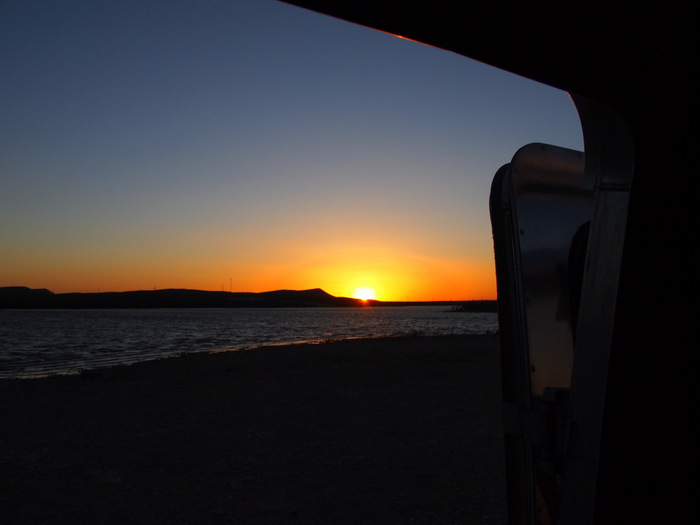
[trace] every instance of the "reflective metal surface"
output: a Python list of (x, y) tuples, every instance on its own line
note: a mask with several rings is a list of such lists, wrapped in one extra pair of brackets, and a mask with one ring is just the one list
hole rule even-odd
[(501, 168), (494, 177), (490, 201), (498, 286), (505, 438), (506, 449), (509, 519), (512, 524), (539, 524), (556, 523), (559, 510), (568, 421), (567, 410), (574, 363), (575, 335), (587, 253), (589, 226), (593, 215), (594, 192), (591, 184), (585, 184), (583, 153), (542, 144), (530, 144), (520, 149), (509, 164)]
[(529, 357), (530, 387), (531, 394), (541, 396), (546, 388), (570, 387), (574, 348), (571, 285), (575, 277), (568, 266), (575, 234), (592, 218), (593, 190), (583, 189), (584, 158), (582, 153), (543, 144), (531, 144), (520, 149), (511, 161), (510, 186), (514, 239), (519, 249), (519, 266), (524, 304), (527, 351)]

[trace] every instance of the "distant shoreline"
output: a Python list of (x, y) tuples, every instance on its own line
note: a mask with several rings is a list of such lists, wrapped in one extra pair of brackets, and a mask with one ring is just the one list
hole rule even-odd
[(333, 296), (319, 288), (307, 290), (281, 290), (257, 293), (168, 289), (143, 291), (82, 293), (67, 293), (55, 294), (49, 290), (17, 286), (15, 287), (0, 287), (0, 309), (101, 309), (124, 308), (288, 308), (311, 307), (378, 307), (401, 306), (446, 306), (457, 312), (496, 312), (496, 300), (454, 301), (386, 301), (372, 300), (364, 301), (360, 299)]

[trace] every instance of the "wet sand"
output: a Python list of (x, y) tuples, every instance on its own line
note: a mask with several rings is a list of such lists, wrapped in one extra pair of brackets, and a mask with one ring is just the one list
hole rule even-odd
[(445, 336), (342, 341), (315, 345), (263, 348), (209, 355), (199, 354), (89, 372), (80, 375), (27, 380), (0, 380), (0, 506), (3, 523), (221, 523), (244, 524), (306, 523), (341, 524), (502, 524), (506, 521), (498, 346), (498, 336)]

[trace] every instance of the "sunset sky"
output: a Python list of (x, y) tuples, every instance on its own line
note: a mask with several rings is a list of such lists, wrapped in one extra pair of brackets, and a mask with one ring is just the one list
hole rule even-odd
[(334, 295), (352, 296), (359, 287), (371, 288), (381, 300), (437, 300), (494, 299), (496, 294), (488, 199), (492, 176), (525, 143), (542, 142), (582, 150), (580, 122), (568, 94), (450, 53), (271, 0), (145, 1), (25, 1), (4, 1), (0, 7), (0, 286), (47, 288), (57, 293), (173, 288), (258, 292), (271, 290), (321, 288)]

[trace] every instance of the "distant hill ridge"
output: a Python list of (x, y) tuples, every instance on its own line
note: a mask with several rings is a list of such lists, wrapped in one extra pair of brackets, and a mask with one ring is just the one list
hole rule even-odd
[(299, 291), (293, 290), (280, 290), (260, 293), (244, 292), (224, 292), (181, 289), (167, 289), (147, 291), (80, 293), (67, 293), (55, 294), (45, 289), (31, 289), (27, 287), (17, 286), (13, 287), (0, 287), (0, 308), (150, 308), (235, 307), (300, 307), (361, 306), (365, 303), (358, 299), (332, 296), (320, 288)]
[(319, 288), (304, 290), (280, 290), (256, 293), (250, 292), (233, 292), (180, 289), (166, 289), (119, 292), (73, 293), (56, 294), (46, 289), (33, 289), (21, 286), (0, 287), (0, 309), (69, 309), (118, 308), (251, 308), (334, 307), (391, 306), (427, 305), (450, 305), (453, 311), (496, 311), (496, 301), (470, 301), (400, 302), (371, 300), (365, 301), (354, 298), (333, 296)]

